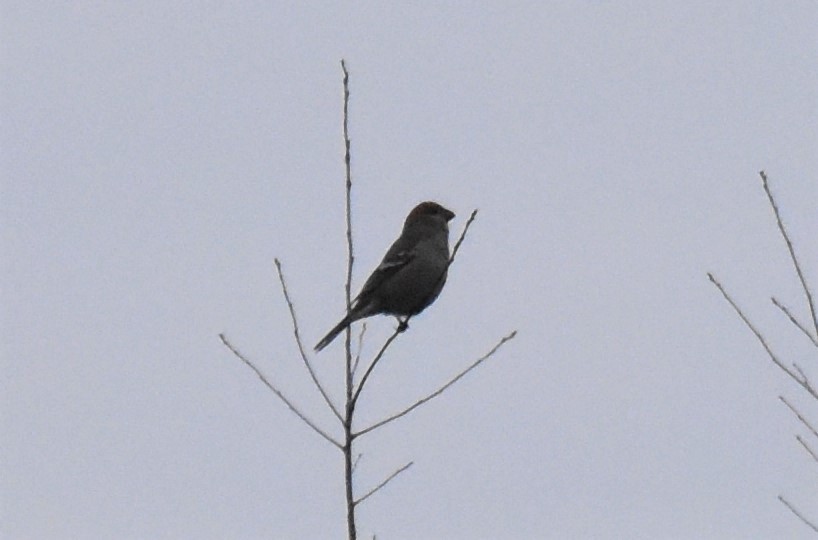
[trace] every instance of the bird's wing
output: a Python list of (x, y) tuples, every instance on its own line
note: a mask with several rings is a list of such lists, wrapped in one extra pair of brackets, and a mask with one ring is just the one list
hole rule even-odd
[(368, 278), (361, 291), (355, 300), (364, 302), (368, 295), (379, 288), (382, 284), (393, 276), (413, 260), (416, 255), (414, 250), (404, 250), (393, 252), (390, 250), (379, 265)]

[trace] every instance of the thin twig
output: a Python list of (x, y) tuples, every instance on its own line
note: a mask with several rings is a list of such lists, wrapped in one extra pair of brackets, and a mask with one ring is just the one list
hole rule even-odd
[(783, 396), (779, 396), (779, 399), (794, 413), (798, 420), (802, 422), (812, 433), (818, 439), (818, 430), (810, 424), (810, 422), (804, 418), (802, 414), (785, 398)]
[(343, 446), (331, 436), (320, 428), (294, 405), (278, 388), (274, 386), (258, 368), (229, 342), (224, 334), (219, 334), (219, 337), (222, 342), (231, 352), (251, 369), (252, 369), (265, 386), (273, 392), (286, 404), (288, 408), (317, 433), (329, 442), (340, 449)]
[(818, 533), (818, 526), (817, 526), (811, 522), (805, 517), (790, 503), (781, 495), (779, 495), (778, 498), (785, 506), (803, 522), (810, 527), (816, 532)]
[(282, 269), (281, 262), (277, 259), (274, 259), (283, 293), (290, 312), (294, 335), (300, 355), (311, 377), (314, 384), (327, 404), (338, 419), (343, 423), (343, 419), (339, 411), (318, 379), (316, 374), (305, 352), (301, 339), (298, 325), (293, 303), (289, 295)]
[(378, 422), (356, 433), (355, 436), (361, 436), (401, 417), (427, 402), (438, 396), (491, 356), (502, 346), (517, 335), (517, 330), (502, 338), (492, 349), (454, 377), (436, 391), (421, 399), (409, 407)]
[(470, 215), (469, 219), (468, 219), (460, 236), (453, 249), (448, 263), (447, 268), (452, 264), (469, 228), (475, 219), (478, 211), (477, 209), (474, 209)]
[(362, 452), (361, 454), (360, 452), (355, 458), (353, 464), (352, 462), (352, 467), (353, 473), (355, 470), (359, 462), (363, 456)]
[[(397, 337), (401, 333), (407, 328), (411, 315), (404, 320), (387, 340), (381, 348), (379, 352), (370, 364), (367, 370), (358, 385), (353, 397), (353, 403), (356, 403), (365, 383), (372, 372), (389, 346)], [(444, 279), (448, 272), (448, 268), (451, 266), (460, 247), (464, 240), (467, 233), (477, 214), (478, 210), (474, 209), (466, 222), (457, 242), (455, 244), (448, 261), (446, 271), (442, 274), (440, 279)]]
[(353, 404), (357, 403), (358, 398), (366, 382), (376, 365), (382, 357), (386, 350), (402, 331), (399, 327), (393, 333), (386, 341), (381, 348), (365, 372), (352, 397), (352, 402)]
[[(343, 109), (343, 131), (345, 175), (345, 201), (346, 235), (348, 256), (345, 289), (347, 313), (351, 312), (352, 296), (352, 277), (354, 261), (354, 256), (352, 230), (351, 193), (352, 188), (351, 169), (351, 144), (348, 126), (349, 99), (350, 95), (349, 86), (349, 75), (343, 58), (341, 64), (343, 75), (343, 90), (344, 94)], [(346, 330), (347, 371), (349, 372), (351, 363), (350, 350), (351, 325), (347, 325)]]
[(808, 377), (804, 371), (797, 363), (792, 363), (793, 367), (800, 377), (800, 380), (804, 385), (811, 386)]
[(796, 439), (805, 449), (816, 462), (818, 462), (818, 456), (803, 439), (800, 435), (796, 435)]
[(355, 501), (355, 506), (361, 503), (369, 497), (377, 492), (398, 475), (406, 470), (413, 465), (413, 462), (410, 462), (405, 465), (394, 472), (382, 482), (364, 495)]
[(759, 173), (762, 179), (763, 187), (774, 212), (777, 224), (783, 238), (787, 246), (789, 253), (807, 300), (812, 320), (816, 338), (818, 338), (818, 317), (812, 295), (806, 281), (795, 253), (793, 245), (783, 224), (777, 204), (770, 189), (766, 173), (762, 169)]
[(727, 302), (730, 304), (745, 324), (753, 333), (762, 345), (770, 358), (775, 364), (806, 390), (814, 397), (818, 400), (818, 393), (808, 382), (803, 380), (795, 373), (782, 363), (767, 343), (765, 339), (761, 334), (749, 320), (735, 302), (724, 289), (720, 282), (716, 279), (712, 273), (707, 273), (708, 278), (718, 289)]
[(789, 309), (774, 297), (771, 297), (772, 303), (782, 311), (798, 329), (802, 331), (811, 341), (818, 348), (818, 340), (811, 334), (809, 330), (799, 322), (789, 310)]
[(361, 354), (363, 347), (363, 342), (367, 327), (365, 320), (361, 325), (361, 329), (358, 338), (357, 348), (356, 353), (352, 367), (352, 371), (353, 377), (358, 367), (360, 360)]

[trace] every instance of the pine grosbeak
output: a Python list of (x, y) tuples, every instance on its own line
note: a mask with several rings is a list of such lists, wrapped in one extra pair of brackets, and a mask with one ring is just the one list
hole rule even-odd
[[(322, 350), (341, 332), (353, 322), (377, 314), (385, 314), (408, 317), (420, 313), (436, 299), (445, 284), (449, 258), (448, 235), (448, 222), (455, 217), (454, 213), (434, 202), (423, 202), (415, 207), (406, 218), (401, 235), (392, 245), (379, 265), (365, 283), (361, 291), (353, 301), (350, 312), (314, 347), (316, 351)], [(405, 319), (400, 325), (405, 326)]]

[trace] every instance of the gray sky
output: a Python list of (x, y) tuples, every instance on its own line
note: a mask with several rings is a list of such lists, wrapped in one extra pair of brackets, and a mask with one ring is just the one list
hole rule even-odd
[[(342, 456), (283, 407), (216, 339), (222, 330), (323, 425), (336, 428), (299, 362), (272, 261), (281, 258), (307, 344), (314, 344), (343, 313), (344, 254), (340, 58), (347, 58), (352, 80), (351, 122), (357, 250), (356, 289), (377, 263), (414, 203), (432, 198), (457, 212), (453, 236), (474, 207), (480, 210), (440, 299), (396, 343), (362, 399), (361, 425), (414, 402), (517, 328), (519, 337), (442, 397), (361, 442), (358, 487), (362, 492), (410, 459), (415, 465), (360, 508), (360, 531), (386, 539), (451, 538), (809, 538), (808, 530), (775, 499), (782, 492), (818, 520), (816, 466), (792, 437), (804, 431), (776, 396), (787, 396), (816, 419), (816, 404), (774, 367), (704, 276), (713, 270), (769, 336), (784, 358), (816, 369), (814, 351), (768, 301), (774, 293), (804, 318), (807, 311), (756, 173), (766, 169), (810, 281), (818, 291), (818, 40), (818, 6), (805, 2), (486, 3), (341, 4), (213, 3), (3, 3), (2, 24), (2, 500), (1, 537), (12, 539), (341, 538), (343, 534)], [(315, 359), (322, 376), (341, 397), (340, 340)], [(370, 354), (394, 327), (393, 319), (372, 319), (366, 349)]]

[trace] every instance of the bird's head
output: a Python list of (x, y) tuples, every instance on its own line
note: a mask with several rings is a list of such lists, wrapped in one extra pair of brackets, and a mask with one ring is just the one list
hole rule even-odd
[(410, 212), (406, 220), (407, 223), (428, 217), (436, 217), (442, 219), (446, 223), (455, 217), (455, 213), (436, 203), (431, 201), (427, 201), (419, 204)]

